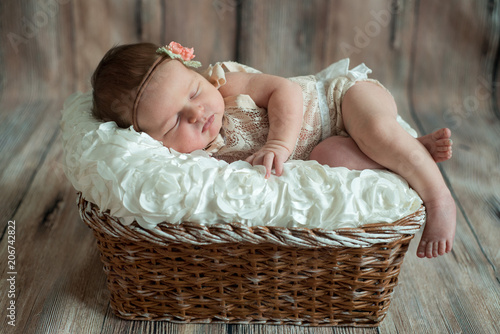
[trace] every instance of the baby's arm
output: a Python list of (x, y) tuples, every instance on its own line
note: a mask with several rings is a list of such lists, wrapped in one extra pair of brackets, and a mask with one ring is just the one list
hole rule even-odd
[(303, 100), (301, 87), (297, 84), (287, 79), (275, 76), (263, 74), (254, 74), (235, 72), (226, 74), (226, 84), (219, 89), (223, 97), (244, 94), (249, 95), (259, 107), (267, 108), (270, 127), (266, 144), (258, 151), (245, 160), (249, 162), (253, 165), (264, 165), (266, 169), (266, 178), (270, 177), (271, 171), (274, 166), (276, 175), (281, 176), (283, 169), (283, 165), (292, 153), (301, 129), (303, 117)]

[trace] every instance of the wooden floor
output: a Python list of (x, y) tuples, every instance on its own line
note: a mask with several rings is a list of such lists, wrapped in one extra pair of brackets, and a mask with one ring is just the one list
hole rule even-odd
[[(378, 328), (315, 328), (283, 326), (209, 324), (205, 325), (187, 325), (164, 322), (125, 321), (114, 316), (109, 306), (106, 282), (93, 234), (78, 217), (75, 192), (63, 173), (59, 120), (64, 97), (80, 86), (76, 79), (86, 76), (96, 57), (91, 47), (85, 54), (63, 48), (41, 23), (36, 37), (30, 39), (30, 45), (5, 39), (9, 32), (28, 33), (19, 23), (43, 19), (39, 1), (0, 3), (0, 27), (2, 42), (0, 55), (0, 333), (181, 333), (185, 334), (204, 333), (298, 333), (500, 333), (500, 141), (498, 24), (500, 20), (498, 1), (456, 1), (452, 3), (420, 0), (408, 2), (393, 22), (381, 35), (392, 41), (389, 50), (372, 51), (378, 39), (362, 51), (377, 61), (384, 57), (391, 58), (374, 73), (394, 92), (400, 113), (421, 133), (427, 133), (439, 127), (448, 126), (453, 132), (453, 159), (439, 165), (457, 203), (457, 230), (454, 248), (450, 254), (433, 260), (420, 259), (415, 256), (417, 240), (412, 242), (404, 263), (387, 317)], [(77, 48), (83, 44), (88, 29), (95, 39), (101, 32), (89, 18), (104, 10), (121, 11), (122, 2), (93, 2), (94, 6), (86, 6), (87, 1), (57, 1), (61, 4), (58, 16), (49, 16), (48, 27), (59, 30), (59, 37), (78, 40), (71, 46)], [(277, 13), (286, 19), (288, 7), (276, 1), (222, 1), (234, 5), (213, 14), (212, 21), (222, 26), (230, 22), (214, 15), (230, 15), (258, 23), (242, 27), (239, 33), (258, 39), (263, 37), (257, 33), (263, 13)], [(489, 22), (491, 16), (484, 15), (495, 7), (497, 23), (480, 25), (467, 21), (435, 27), (451, 7), (465, 18), (476, 7), (479, 19)], [(297, 21), (301, 24), (318, 24), (318, 29), (328, 22), (340, 22), (338, 31), (353, 33), (353, 27), (364, 27), (370, 18), (367, 11), (356, 26), (341, 14), (332, 11), (333, 19), (327, 22)], [(240, 60), (254, 66), (260, 63), (261, 52), (253, 50), (254, 41), (238, 44)], [(163, 2), (129, 1), (131, 19), (138, 3), (145, 7), (183, 5), (184, 0)], [(342, 1), (346, 13), (356, 13), (365, 5), (360, 2)], [(310, 69), (302, 53), (290, 54), (291, 61), (304, 66), (300, 71)], [(446, 55), (429, 62), (429, 55), (445, 43)], [(10, 46), (25, 50), (32, 61), (24, 63)], [(265, 36), (269, 40), (285, 38), (289, 30), (275, 28), (279, 34)], [(458, 30), (466, 36), (447, 42), (449, 32)], [(315, 65), (341, 58), (325, 53)], [(59, 64), (57, 60), (80, 56), (77, 65), (67, 62)], [(81, 25), (79, 35), (71, 35), (68, 24)], [(162, 18), (150, 9), (148, 16), (153, 23)], [(484, 35), (489, 44), (471, 34), (467, 35), (471, 30)], [(143, 37), (152, 32), (143, 29), (131, 31)], [(235, 8), (239, 2), (246, 6), (239, 17)], [(276, 63), (268, 64), (270, 69), (284, 65), (277, 56)], [(301, 16), (303, 2), (293, 1)], [(472, 57), (466, 47), (475, 42)], [(57, 90), (45, 82), (60, 83)], [(273, 10), (260, 11), (259, 6), (269, 6)], [(424, 34), (427, 29), (436, 31), (436, 35)], [(316, 48), (322, 47), (323, 39), (318, 38)], [(353, 56), (360, 60), (364, 54), (355, 52)], [(377, 1), (382, 5), (399, 1)], [(106, 28), (101, 34), (114, 35)], [(230, 42), (234, 38), (228, 32), (226, 38)], [(119, 28), (128, 32), (128, 25)], [(317, 2), (327, 6), (332, 2)], [(322, 10), (310, 14), (319, 16)], [(270, 24), (282, 24), (275, 19)], [(213, 35), (219, 34), (219, 30), (213, 29)], [(13, 19), (12, 14), (25, 20)], [(103, 39), (102, 46), (111, 41)], [(72, 15), (80, 11), (86, 15)]]

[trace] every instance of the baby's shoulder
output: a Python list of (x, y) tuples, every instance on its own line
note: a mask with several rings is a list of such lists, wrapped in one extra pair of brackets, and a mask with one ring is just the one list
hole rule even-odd
[(249, 73), (262, 73), (262, 72), (250, 66), (233, 61), (225, 61), (227, 62), (217, 63), (224, 68), (225, 72), (230, 72)]
[(223, 62), (218, 62), (214, 64), (209, 65), (201, 74), (208, 78), (214, 75), (222, 76), (226, 73), (263, 73), (255, 68), (236, 62), (232, 61), (225, 61)]
[(204, 71), (200, 73), (205, 78), (218, 89), (225, 85), (228, 81), (227, 74), (232, 73), (243, 73), (250, 74), (261, 73), (261, 72), (251, 67), (236, 62), (230, 61), (226, 61), (224, 62), (218, 62), (213, 65), (209, 65)]

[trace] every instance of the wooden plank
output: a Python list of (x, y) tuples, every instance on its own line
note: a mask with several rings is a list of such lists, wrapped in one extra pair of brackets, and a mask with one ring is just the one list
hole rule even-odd
[(97, 65), (107, 51), (114, 45), (138, 42), (138, 29), (136, 17), (136, 1), (129, 1), (109, 0), (107, 1), (92, 0), (88, 1), (80, 1), (72, 2), (72, 7), (73, 11), (72, 15), (74, 35), (68, 46), (71, 47), (72, 57), (71, 61), (75, 63), (75, 78), (73, 79), (77, 85), (76, 89), (82, 91), (86, 91), (90, 89), (90, 78)]
[(145, 333), (159, 333), (174, 334), (178, 333), (191, 334), (227, 334), (231, 333), (236, 334), (333, 334), (375, 334), (379, 332), (376, 328), (333, 327), (308, 327), (287, 325), (283, 326), (269, 325), (245, 325), (231, 324), (227, 325), (223, 324), (178, 324), (166, 322), (125, 321), (112, 317), (108, 317), (103, 325), (103, 330), (102, 334), (122, 333), (126, 334)]
[[(47, 147), (55, 141), (55, 136), (58, 126), (58, 104), (36, 99), (27, 103), (20, 103), (16, 106), (2, 105), (0, 128), (2, 135), (0, 142), (0, 183), (2, 187), (0, 194), (0, 214), (7, 219), (12, 218), (24, 197), (32, 181), (32, 177), (40, 166), (47, 152)], [(4, 219), (0, 224), (0, 230), (4, 229), (6, 222)]]
[[(442, 164), (442, 169), (449, 181), (456, 197), (459, 213), (454, 251), (449, 255), (427, 262), (408, 256), (400, 278), (400, 287), (404, 286), (393, 301), (388, 318), (380, 328), (392, 332), (498, 332), (500, 286), (498, 279), (498, 238), (500, 234), (497, 217), (491, 215), (489, 200), (490, 196), (498, 197), (498, 138), (499, 124), (487, 115), (492, 110), (485, 106), (487, 97), (480, 101), (477, 77), (481, 78), (481, 55), (467, 55), (460, 59), (451, 55), (477, 40), (472, 36), (486, 36), (484, 21), (474, 24), (475, 33), (469, 31), (464, 35), (464, 29), (471, 29), (464, 22), (483, 17), (484, 13), (476, 12), (487, 7), (482, 2), (477, 5), (467, 2), (450, 4), (422, 1), (418, 14), (419, 20), (415, 48), (415, 64), (410, 75), (410, 107), (423, 132), (429, 132), (439, 127), (448, 126), (455, 130), (454, 142), (455, 146), (453, 159)], [(457, 99), (465, 102), (466, 97), (477, 98), (479, 104), (473, 115), (455, 114), (456, 118), (445, 117), (448, 103)], [(440, 24), (439, 17), (456, 17), (455, 24)], [(453, 120), (461, 125), (455, 128), (445, 122)], [(429, 63), (430, 54), (443, 54), (443, 58), (433, 57)], [(414, 252), (417, 244), (413, 242), (409, 252)], [(449, 44), (442, 41), (451, 39), (456, 41)], [(473, 50), (481, 49), (476, 46)]]
[[(51, 3), (38, 1), (26, 1), (21, 3), (2, 3), (0, 12), (2, 24), (0, 37), (2, 41), (0, 45), (3, 63), (1, 62), (3, 78), (7, 83), (3, 88), (0, 109), (0, 179), (4, 190), (0, 195), (0, 212), (5, 217), (11, 218), (30, 182), (32, 177), (47, 151), (47, 146), (53, 142), (62, 103), (48, 100), (54, 97), (68, 94), (72, 89), (71, 66), (63, 60), (69, 54), (61, 37), (66, 36), (67, 20), (63, 20), (71, 6), (63, 1)], [(0, 226), (4, 227), (6, 222), (2, 221)]]
[(0, 27), (0, 33), (2, 61), (0, 64), (2, 71), (2, 81), (10, 83), (3, 87), (9, 94), (9, 98), (30, 95), (26, 92), (32, 91), (31, 84), (36, 83), (28, 80), (29, 72), (25, 70), (25, 66), (32, 70), (33, 63), (29, 63), (23, 64), (23, 60), (26, 59), (29, 43), (36, 38), (38, 30), (33, 28), (34, 26), (31, 21), (33, 16), (33, 12), (28, 10), (29, 4), (25, 3), (16, 5), (4, 2), (0, 4), (0, 13), (2, 20)]
[[(237, 2), (228, 0), (222, 0), (215, 2), (199, 0), (186, 1), (180, 0), (166, 2), (162, 1), (149, 1), (145, 2), (127, 1), (112, 1), (104, 2), (93, 0), (90, 5), (87, 1), (74, 3), (73, 10), (75, 36), (72, 45), (75, 55), (74, 60), (76, 68), (78, 89), (84, 91), (90, 89), (89, 79), (98, 63), (106, 51), (116, 44), (133, 43), (141, 41), (153, 42), (160, 45), (168, 43), (173, 40), (181, 42), (184, 46), (195, 47), (197, 59), (205, 65), (223, 60), (234, 59), (234, 43), (235, 45)], [(108, 23), (110, 17), (120, 17), (120, 20), (114, 20), (112, 25)]]
[[(460, 204), (459, 209), (463, 210), (469, 224), (488, 259), (497, 270), (500, 263), (500, 253), (498, 249), (498, 239), (500, 235), (500, 219), (497, 214), (498, 208), (500, 173), (498, 167), (500, 163), (500, 120), (494, 115), (492, 103), (492, 72), (498, 46), (498, 37), (500, 30), (486, 18), (495, 13), (488, 13), (486, 3), (473, 3), (463, 1), (457, 4), (460, 16), (437, 32), (435, 24), (437, 17), (451, 10), (455, 5), (433, 2), (420, 7), (426, 14), (420, 15), (422, 19), (420, 37), (416, 51), (414, 75), (414, 90), (411, 94), (415, 112), (419, 119), (422, 127), (427, 132), (439, 127), (448, 126), (454, 133), (454, 158), (442, 165), (450, 180), (456, 197)], [(439, 58), (432, 64), (427, 59), (431, 50), (442, 53), (444, 58)], [(489, 45), (476, 36), (496, 36)], [(483, 18), (475, 24), (468, 25), (463, 22), (472, 22), (474, 17)], [(448, 44), (442, 43), (445, 38), (455, 42)], [(461, 57), (453, 57), (456, 53), (461, 53)]]
[[(108, 334), (121, 333), (125, 334), (148, 333), (156, 333), (175, 334), (179, 333), (190, 334), (220, 334), (231, 333), (228, 329), (228, 325), (222, 324), (179, 324), (167, 322), (130, 321), (126, 321), (110, 315), (103, 324), (102, 334)], [(232, 333), (238, 333), (237, 331)]]
[(195, 47), (196, 60), (202, 62), (203, 66), (214, 63), (218, 61), (231, 60), (235, 60), (235, 47), (237, 36), (237, 24), (238, 2), (235, 0), (217, 0), (213, 1), (197, 0), (175, 0), (165, 2), (164, 6), (164, 21), (161, 26), (162, 43), (166, 44), (172, 41), (176, 41), (188, 47)]
[[(0, 15), (2, 24), (0, 26), (0, 55), (1, 59), (0, 63), (2, 88), (2, 94), (0, 95), (2, 100), (16, 98), (23, 95), (29, 88), (29, 82), (26, 80), (27, 72), (23, 70), (22, 59), (25, 57), (20, 57), (20, 52), (24, 51), (29, 40), (26, 35), (28, 33), (21, 30), (20, 18), (23, 16), (23, 6), (19, 5), (14, 6), (9, 3), (0, 2)], [(13, 75), (16, 71), (18, 73), (17, 78)], [(28, 85), (23, 85), (24, 81)]]
[[(381, 323), (380, 330), (385, 333), (426, 332), (476, 332), (481, 330), (493, 332), (498, 331), (496, 319), (500, 317), (500, 309), (499, 300), (500, 292), (498, 283), (495, 279), (495, 273), (489, 258), (485, 256), (482, 244), (485, 236), (478, 236), (476, 228), (480, 220), (471, 227), (466, 217), (459, 210), (456, 239), (453, 253), (433, 260), (420, 259), (415, 256), (416, 249), (421, 233), (412, 241), (399, 277), (399, 284), (397, 288), (386, 319)], [(450, 180), (452, 186), (456, 191), (456, 185), (462, 184), (466, 187), (476, 187), (466, 172), (454, 177), (450, 176), (449, 165), (458, 157), (456, 152), (452, 161), (444, 163), (444, 169)], [(415, 106), (408, 106), (408, 101), (404, 96), (395, 95), (399, 110), (410, 110)], [(468, 169), (468, 173), (475, 173), (483, 167), (472, 165)], [(482, 141), (482, 134), (476, 133), (471, 138), (472, 142)], [(499, 239), (495, 229), (490, 226), (491, 239)], [(461, 142), (461, 131), (454, 143)], [(479, 194), (482, 190), (480, 184), (477, 190)], [(465, 195), (460, 200), (470, 200)], [(409, 119), (410, 123), (415, 126), (413, 120)], [(484, 123), (480, 128), (485, 129)]]
[[(240, 49), (240, 61), (270, 73), (285, 76), (303, 75), (315, 73), (332, 63), (348, 56), (354, 66), (362, 62), (368, 63), (374, 71), (374, 75), (384, 81), (389, 74), (399, 75), (408, 73), (402, 69), (401, 58), (402, 51), (409, 50), (409, 40), (401, 36), (412, 26), (412, 8), (410, 4), (384, 0), (371, 1), (369, 6), (362, 2), (342, 1), (296, 1), (246, 1), (242, 3), (242, 21)], [(392, 60), (399, 59), (397, 71), (396, 72)]]
[(417, 258), (415, 254), (420, 234), (412, 242), (399, 277), (399, 285), (395, 290), (395, 295), (390, 307), (388, 315), (380, 327), (381, 331), (385, 333), (424, 333), (428, 332), (437, 333), (471, 333), (481, 331), (485, 333), (494, 333), (499, 331), (497, 320), (500, 316), (500, 306), (499, 302), (500, 288), (497, 281), (492, 278), (493, 272), (481, 249), (481, 245), (475, 242), (473, 233), (463, 217), (459, 215), (456, 239), (453, 252), (437, 259), (430, 260)]
[(165, 19), (165, 11), (162, 0), (154, 0), (150, 1), (136, 1), (136, 16), (139, 41), (155, 43), (159, 45), (163, 43), (164, 37), (164, 29), (162, 29), (163, 23)]
[(237, 28), (236, 20), (238, 3), (233, 0), (222, 0), (212, 1), (196, 0), (186, 1), (182, 0), (164, 1), (154, 1), (140, 2), (138, 6), (139, 13), (136, 13), (140, 20), (138, 28), (140, 32), (139, 39), (146, 42), (150, 42), (160, 45), (164, 45), (174, 41), (178, 42), (185, 46), (195, 48), (196, 60), (200, 61), (204, 66), (219, 61), (235, 59), (235, 48)]
[[(66, 53), (62, 51), (58, 39), (52, 35), (56, 31), (63, 31), (60, 13), (68, 9), (67, 4), (47, 4), (33, 1), (20, 3), (16, 7), (15, 3), (2, 3), (1, 18), (1, 45), (3, 81), (9, 83), (2, 87), (2, 99), (0, 105), (0, 176), (0, 181), (3, 190), (0, 194), (0, 213), (5, 217), (12, 218), (29, 186), (33, 176), (43, 160), (49, 146), (54, 141), (62, 102), (51, 101), (47, 98), (66, 93), (72, 89), (68, 81), (72, 76), (61, 77), (59, 73), (69, 68), (61, 59)], [(0, 229), (4, 229), (6, 221), (0, 221)]]
[[(51, 146), (51, 147), (21, 203), (16, 213), (11, 219), (15, 221), (15, 247), (16, 257), (15, 261), (16, 311), (16, 331), (25, 333), (51, 332), (54, 327), (72, 333), (95, 332), (100, 329), (104, 311), (108, 305), (107, 293), (101, 289), (104, 284), (104, 277), (92, 233), (81, 221), (75, 208), (75, 191), (61, 175), (54, 172), (54, 167), (60, 164), (62, 156), (60, 137)], [(0, 244), (0, 258), (7, 259), (7, 243), (5, 237)], [(1, 309), (5, 310), (10, 300), (4, 296), (0, 300)], [(7, 266), (0, 267), (1, 277), (7, 277), (7, 270)], [(2, 317), (2, 328), (8, 328), (6, 322), (6, 317)], [(2, 291), (6, 291), (6, 280), (1, 280)]]
[(72, 90), (73, 79), (71, 75), (70, 62), (64, 61), (70, 54), (67, 46), (69, 30), (67, 24), (68, 20), (61, 20), (67, 16), (60, 14), (68, 12), (71, 6), (68, 2), (61, 1), (57, 2), (24, 1), (18, 4), (14, 2), (2, 3), (1, 13), (2, 21), (0, 38), (2, 42), (0, 47), (3, 60), (2, 64), (4, 80), (9, 83), (4, 86), (7, 97), (25, 101), (40, 96), (56, 96), (63, 91), (65, 95)]
[(239, 49), (239, 61), (267, 73), (283, 76), (293, 76), (313, 73), (319, 68), (318, 63), (323, 64), (321, 57), (322, 51), (312, 55), (310, 50), (320, 50), (324, 48), (318, 46), (324, 42), (325, 36), (324, 29), (328, 32), (328, 28), (323, 28), (325, 24), (325, 16), (329, 11), (329, 1), (261, 1), (254, 0), (242, 2), (241, 35)]
[(330, 333), (339, 334), (375, 334), (379, 332), (377, 328), (366, 328), (344, 327), (312, 327), (290, 326), (277, 326), (255, 325), (233, 325), (233, 329), (232, 333), (243, 334), (332, 334)]

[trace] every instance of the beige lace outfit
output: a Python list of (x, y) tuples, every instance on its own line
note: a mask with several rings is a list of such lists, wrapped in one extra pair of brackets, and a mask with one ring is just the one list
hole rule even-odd
[[(314, 147), (323, 140), (334, 135), (348, 136), (345, 130), (341, 113), (341, 102), (348, 89), (358, 80), (371, 81), (381, 86), (380, 82), (366, 78), (368, 74), (372, 71), (363, 64), (349, 71), (349, 58), (337, 62), (315, 75), (294, 77), (288, 79), (301, 85), (303, 96), (303, 124), (293, 152), (289, 159), (302, 160), (307, 160)], [(222, 130), (217, 139), (205, 150), (214, 157), (229, 162), (243, 160), (258, 150), (266, 143), (269, 126), (267, 110), (259, 107), (255, 103), (248, 95), (238, 95), (224, 98), (225, 111), (222, 123)], [(222, 62), (214, 65), (210, 65), (203, 74), (217, 89), (226, 83), (225, 72), (262, 73), (250, 67), (234, 62)]]

